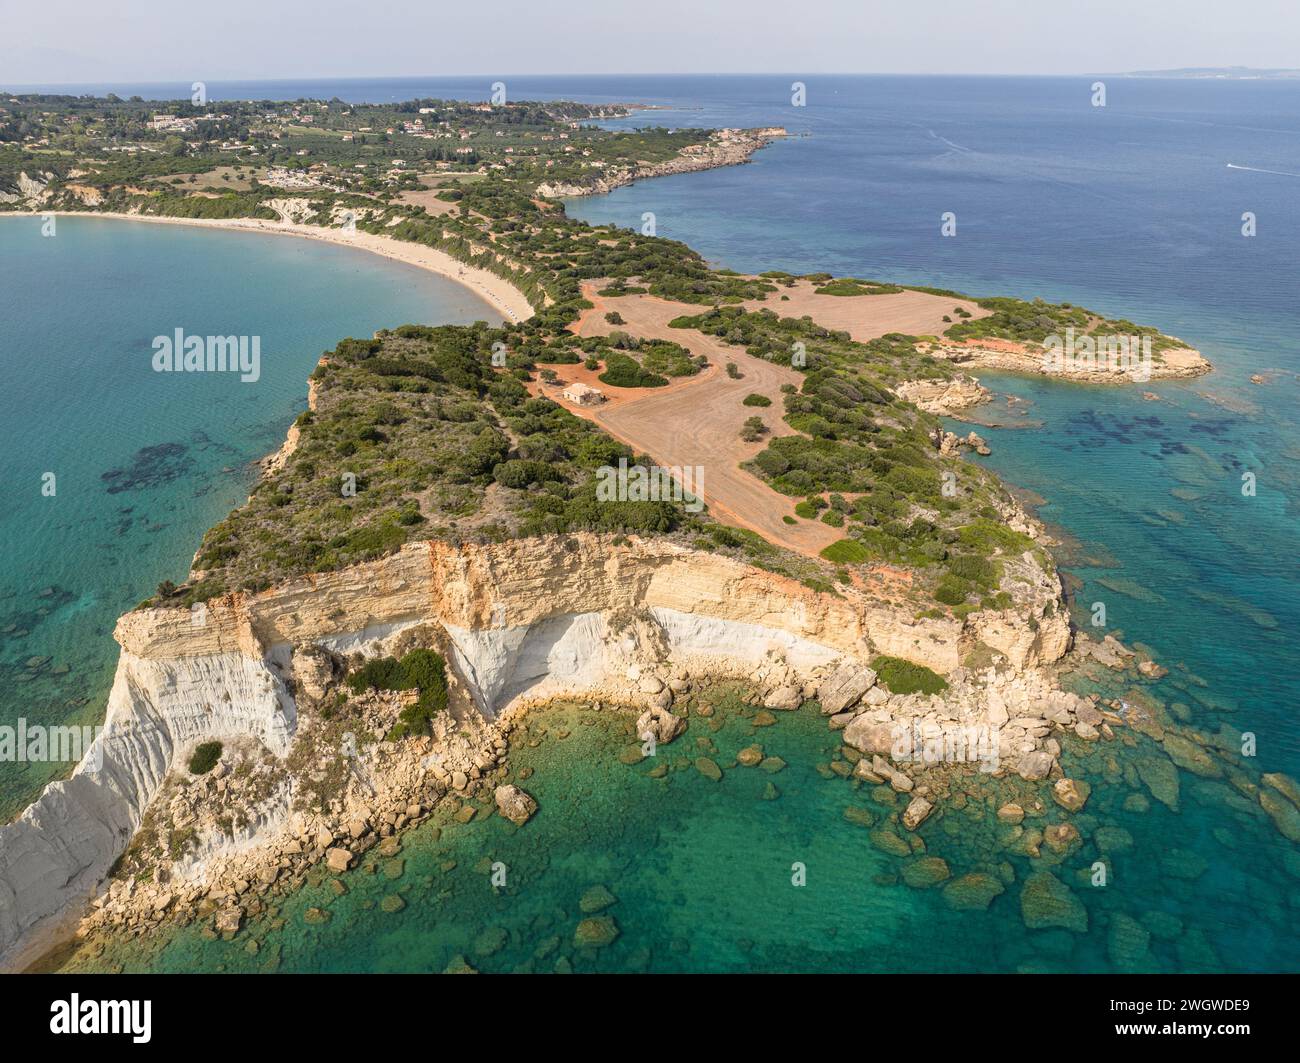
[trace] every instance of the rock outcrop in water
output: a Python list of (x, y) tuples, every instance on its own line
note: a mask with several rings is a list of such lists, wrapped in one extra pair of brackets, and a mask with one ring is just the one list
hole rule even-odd
[[(1017, 609), (956, 618), (918, 617), (912, 605), (875, 599), (851, 585), (829, 594), (728, 558), (661, 540), (578, 534), (475, 546), (416, 542), (381, 560), (287, 582), (266, 592), (214, 600), (201, 610), (147, 609), (122, 616), (114, 635), (122, 649), (103, 734), (70, 779), (51, 784), (17, 821), (0, 828), (0, 951), (7, 950), (38, 922), (86, 898), (130, 840), (175, 761), (200, 741), (253, 739), (278, 759), (288, 756), (297, 729), (296, 691), (319, 690), (328, 669), (320, 654), (370, 650), (408, 629), (423, 625), (443, 633), (453, 673), (485, 719), (564, 695), (604, 700), (653, 711), (672, 699), (661, 681), (644, 682), (664, 660), (703, 675), (758, 681), (795, 699), (849, 662), (849, 680), (878, 654), (902, 658), (946, 674), (959, 669), (963, 658), (981, 643), (1017, 671), (1056, 661), (1069, 646), (1070, 633), (1054, 577), (1027, 565)], [(274, 817), (248, 827), (245, 841)], [(836, 679), (836, 692), (854, 684)]]

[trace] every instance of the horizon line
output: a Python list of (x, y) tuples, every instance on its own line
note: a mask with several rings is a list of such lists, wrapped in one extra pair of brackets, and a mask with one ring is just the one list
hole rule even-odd
[[(936, 72), (900, 71), (746, 71), (628, 72), (624, 71), (567, 73), (545, 72), (472, 73), (377, 75), (358, 74), (336, 75), (297, 75), (268, 77), (238, 76), (209, 76), (206, 80), (211, 83), (254, 84), (271, 84), (300, 82), (405, 81), (451, 79), (520, 77), (533, 78), (593, 78), (788, 77), (883, 77), (972, 78), (1041, 78), (1064, 79), (1089, 76), (1155, 78), (1165, 75), (1185, 74), (1169, 80), (1216, 80), (1211, 73), (1202, 78), (1188, 77), (1185, 72), (1197, 70), (1272, 73), (1293, 70), (1300, 75), (1300, 68), (1257, 68), (1230, 66), (1226, 67), (1173, 67), (1161, 70), (1141, 71), (1079, 71), (1068, 73)], [(19, 90), (127, 86), (158, 86), (193, 83), (193, 79), (173, 78), (145, 79), (135, 80), (94, 79), (82, 81), (23, 82), (3, 89), (16, 94)]]

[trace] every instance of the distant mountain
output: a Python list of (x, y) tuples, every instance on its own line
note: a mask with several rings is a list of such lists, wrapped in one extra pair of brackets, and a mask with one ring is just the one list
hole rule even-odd
[(1229, 67), (1193, 67), (1158, 70), (1131, 71), (1121, 76), (1136, 77), (1190, 78), (1249, 79), (1291, 79), (1300, 78), (1300, 69), (1278, 68), (1253, 68), (1241, 66)]

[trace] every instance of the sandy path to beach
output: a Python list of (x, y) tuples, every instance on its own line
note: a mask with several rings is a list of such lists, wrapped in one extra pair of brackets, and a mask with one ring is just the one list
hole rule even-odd
[(533, 309), (521, 291), (496, 274), (462, 263), (446, 253), (423, 245), (359, 231), (349, 232), (342, 229), (254, 219), (193, 219), (110, 212), (49, 211), (45, 212), (0, 212), (0, 217), (24, 217), (36, 220), (47, 214), (83, 218), (100, 218), (247, 231), (318, 240), (359, 249), (438, 274), (471, 290), (497, 309), (505, 322), (521, 321), (533, 316)]

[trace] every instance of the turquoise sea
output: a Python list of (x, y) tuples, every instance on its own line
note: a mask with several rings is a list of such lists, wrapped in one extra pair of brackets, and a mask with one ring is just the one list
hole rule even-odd
[[(715, 261), (737, 269), (825, 270), (995, 294), (1068, 300), (1165, 329), (1204, 350), (1217, 372), (1199, 381), (1123, 391), (986, 376), (1001, 396), (985, 416), (992, 466), (1027, 493), (1057, 534), (1080, 625), (1104, 601), (1110, 631), (1147, 646), (1171, 673), (1156, 684), (1079, 676), (1079, 687), (1146, 701), (1170, 727), (1191, 727), (1225, 747), (1209, 777), (1175, 769), (1147, 734), (1097, 748), (1066, 744), (1066, 771), (1094, 784), (1075, 845), (1035, 846), (1035, 831), (1064, 818), (1051, 804), (1016, 831), (991, 815), (1016, 786), (979, 781), (919, 831), (926, 850), (906, 855), (880, 831), (893, 810), (888, 795), (855, 788), (835, 772), (836, 742), (818, 718), (780, 713), (774, 726), (754, 728), (753, 709), (718, 696), (715, 715), (693, 719), (662, 780), (618, 762), (626, 722), (581, 711), (537, 717), (510, 762), (542, 809), (520, 832), (496, 817), (426, 825), (404, 837), (402, 853), (344, 876), (348, 894), (310, 885), (230, 942), (207, 940), (198, 928), (76, 959), (76, 965), (163, 969), (441, 970), (461, 956), (478, 969), (725, 970), (1300, 970), (1300, 853), (1247, 796), (1263, 771), (1300, 775), (1297, 705), (1300, 514), (1300, 322), (1292, 295), (1300, 165), (1300, 84), (1114, 79), (1105, 110), (1088, 106), (1090, 78), (808, 78), (808, 108), (789, 106), (790, 77), (513, 79), (515, 94), (658, 103), (653, 122), (712, 126), (782, 124), (805, 135), (769, 147), (748, 166), (657, 180), (568, 204), (577, 217), (633, 225), (654, 210), (661, 234), (684, 240)], [(1048, 872), (1072, 891), (1070, 928), (1037, 929), (1022, 918), (1022, 889)], [(584, 890), (607, 888), (621, 937), (603, 951), (573, 945)], [(202, 527), (240, 493), (233, 485), (183, 543), (160, 534), (176, 560), (121, 591), (114, 612), (183, 564)], [(986, 911), (956, 909), (966, 894), (924, 884), (934, 855), (994, 895)], [(733, 765), (735, 750), (757, 740), (788, 763), (771, 778)], [(178, 507), (203, 486), (184, 471), (152, 489)], [(387, 100), (391, 84), (340, 83), (324, 95)], [(403, 95), (472, 95), (474, 86), (405, 82)], [(716, 784), (692, 768), (703, 742), (725, 772)], [(485, 869), (498, 859), (512, 869), (509, 886), (493, 890)], [(266, 440), (246, 457), (271, 449), (286, 418), (266, 417)], [(101, 463), (102, 471), (130, 467), (143, 442)], [(940, 213), (958, 214), (957, 238), (939, 237)], [(1240, 731), (1255, 735), (1257, 756), (1237, 758)], [(1259, 236), (1240, 236), (1242, 212), (1256, 213)], [(64, 305), (46, 274), (40, 306)], [(793, 863), (806, 864), (807, 886), (791, 886)], [(153, 433), (148, 443), (189, 440), (175, 431)], [(1107, 886), (1090, 883), (1096, 862), (1107, 864)], [(1242, 473), (1255, 474), (1257, 494), (1242, 495)], [(39, 454), (16, 450), (38, 478)], [(28, 596), (57, 579), (27, 579)]]
[[(306, 401), (306, 379), (321, 354), (343, 338), (410, 321), (455, 322), (498, 319), (497, 313), (467, 288), (362, 251), (286, 237), (102, 219), (60, 217), (53, 237), (42, 236), (40, 219), (0, 218), (0, 284), (6, 312), (0, 316), (0, 369), (4, 381), (0, 427), (0, 476), (7, 504), (0, 510), (0, 722), (100, 723), (118, 652), (110, 634), (117, 617), (167, 579), (181, 583), (203, 532), (243, 499), (256, 476), (251, 462), (275, 450)], [(179, 328), (191, 334), (260, 336), (260, 379), (242, 383), (237, 375), (154, 373), (152, 339)], [(20, 812), (50, 777), (71, 766), (0, 762), (0, 815)]]

